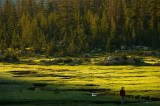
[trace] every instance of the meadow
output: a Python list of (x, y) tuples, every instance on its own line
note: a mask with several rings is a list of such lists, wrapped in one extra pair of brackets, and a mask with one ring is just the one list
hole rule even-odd
[[(28, 105), (32, 106), (37, 105), (42, 105), (46, 104), (46, 106), (50, 106), (52, 104), (56, 104), (56, 106), (61, 106), (62, 104), (67, 106), (71, 105), (76, 106), (96, 106), (98, 105), (102, 106), (107, 104), (107, 106), (114, 106), (119, 105), (120, 98), (119, 95), (119, 91), (123, 85), (126, 91), (127, 97), (127, 104), (125, 105), (132, 106), (136, 105), (139, 106), (150, 106), (154, 105), (155, 106), (159, 104), (160, 96), (160, 70), (160, 66), (135, 66), (131, 65), (115, 66), (104, 66), (91, 64), (87, 64), (77, 65), (73, 66), (65, 64), (59, 65), (38, 65), (36, 64), (30, 65), (23, 63), (0, 63), (0, 94), (3, 96), (0, 96), (1, 105), (9, 105), (7, 106), (15, 105), (19, 105), (26, 106)], [(34, 84), (45, 84), (46, 86), (41, 90), (35, 90)], [(103, 93), (95, 97), (90, 94), (93, 92)], [(151, 59), (147, 58), (146, 61), (150, 62)], [(34, 60), (37, 62), (40, 60)]]

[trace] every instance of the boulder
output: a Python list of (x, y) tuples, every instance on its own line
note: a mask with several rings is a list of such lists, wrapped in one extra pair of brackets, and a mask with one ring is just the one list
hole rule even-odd
[(85, 58), (90, 58), (91, 56), (91, 54), (87, 53), (86, 53), (82, 56)]
[(115, 57), (113, 56), (109, 56), (107, 59), (107, 61), (111, 61), (115, 59)]
[(135, 64), (135, 62), (134, 58), (129, 58), (127, 61), (127, 63), (131, 64)]
[(114, 57), (116, 56), (109, 56), (109, 57), (99, 62), (98, 64), (103, 65), (128, 65), (126, 64), (130, 65), (130, 64), (134, 65), (135, 64), (136, 65), (140, 63), (144, 63), (143, 62), (140, 58), (135, 58), (124, 56)]
[(149, 47), (143, 46), (142, 49), (146, 51), (149, 50)]

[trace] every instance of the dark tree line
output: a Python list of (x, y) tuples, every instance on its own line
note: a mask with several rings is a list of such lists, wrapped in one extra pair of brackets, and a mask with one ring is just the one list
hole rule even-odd
[(151, 47), (159, 50), (160, 40), (160, 0), (15, 0), (15, 4), (10, 0), (4, 0), (4, 4), (0, 6), (0, 50), (4, 50), (10, 48), (24, 50), (28, 48), (32, 49), (36, 53), (43, 51), (48, 55), (52, 55), (56, 53), (63, 55), (71, 55), (75, 54), (84, 53), (95, 48), (99, 48), (103, 50), (112, 51), (119, 48), (122, 45), (132, 46), (133, 45), (142, 45)]

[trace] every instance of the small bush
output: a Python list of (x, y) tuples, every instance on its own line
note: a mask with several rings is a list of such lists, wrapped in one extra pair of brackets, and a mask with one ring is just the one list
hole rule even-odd
[(65, 58), (61, 60), (63, 61), (61, 62), (66, 63), (70, 63), (74, 60), (70, 58)]
[(41, 60), (40, 59), (40, 64), (45, 65), (51, 65), (58, 64), (58, 62), (53, 61)]
[(141, 59), (139, 58), (134, 58), (135, 63), (138, 63), (136, 64), (141, 63)]
[(126, 55), (122, 55), (121, 58), (125, 60), (129, 59), (128, 58)]
[(17, 56), (13, 53), (6, 52), (5, 54), (0, 57), (0, 61), (3, 62), (19, 62), (19, 60)]
[(156, 63), (152, 64), (155, 66), (160, 66), (160, 62), (158, 62)]
[(54, 65), (63, 64), (76, 65), (82, 64), (82, 59), (76, 59), (66, 58), (62, 59), (64, 58), (58, 58), (60, 59), (48, 60), (41, 60), (40, 63), (46, 65)]
[(144, 63), (145, 62), (141, 60), (143, 59), (139, 58), (128, 57), (125, 55), (121, 56), (115, 56), (117, 57), (113, 56), (109, 56), (109, 57), (105, 59), (100, 61), (97, 63), (95, 64), (102, 65), (147, 65)]
[(84, 58), (83, 61), (84, 62), (90, 63), (91, 61), (91, 59), (89, 58)]
[(32, 60), (28, 60), (27, 63), (29, 65), (37, 65), (35, 64), (37, 63)]

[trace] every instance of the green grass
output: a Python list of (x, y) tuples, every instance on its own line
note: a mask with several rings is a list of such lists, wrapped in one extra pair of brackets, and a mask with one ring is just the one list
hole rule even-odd
[[(134, 96), (140, 95), (141, 97), (145, 97), (149, 96), (150, 98), (154, 97), (156, 98), (160, 98), (160, 93), (159, 95), (160, 87), (160, 66), (109, 66), (87, 65), (72, 66), (66, 65), (52, 65), (48, 66), (36, 65), (18, 64), (0, 63), (0, 80), (1, 84), (0, 93), (4, 96), (0, 96), (0, 101), (7, 101), (15, 106), (16, 104), (12, 101), (17, 101), (17, 103), (21, 103), (22, 106), (28, 105), (33, 106), (41, 101), (39, 105), (44, 105), (42, 101), (48, 105), (52, 104), (61, 105), (57, 101), (62, 102), (63, 106), (67, 106), (71, 105), (76, 106), (83, 106), (85, 103), (85, 106), (98, 106), (97, 104), (91, 101), (106, 101), (103, 103), (98, 105), (103, 106), (117, 106), (119, 101), (119, 91), (122, 86), (124, 86), (126, 90), (127, 95), (133, 95), (133, 97), (129, 103), (125, 104), (125, 106), (135, 106), (133, 105), (142, 106), (157, 106), (160, 102), (148, 102), (150, 103), (140, 102), (139, 104), (139, 100), (134, 100)], [(108, 91), (106, 91), (106, 95), (102, 96), (92, 97), (89, 92), (71, 91), (61, 91), (61, 89), (96, 89), (99, 88), (111, 89)], [(33, 86), (32, 83), (46, 83), (48, 84), (44, 91), (37, 91), (28, 90), (28, 88)], [(20, 75), (10, 73), (10, 71), (19, 71), (21, 72), (26, 71), (37, 72), (35, 73), (31, 73)], [(148, 62), (153, 59), (151, 58), (145, 60)], [(54, 90), (60, 90), (58, 94)], [(13, 77), (17, 75), (19, 77)]]

